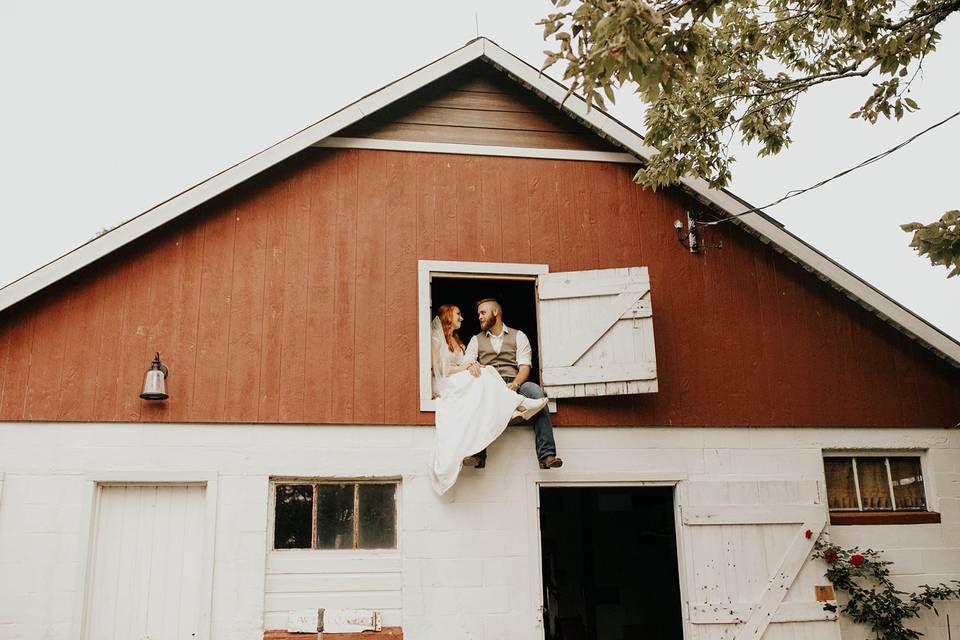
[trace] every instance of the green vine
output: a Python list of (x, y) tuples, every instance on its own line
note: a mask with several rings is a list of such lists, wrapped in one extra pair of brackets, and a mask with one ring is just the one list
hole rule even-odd
[[(909, 593), (896, 589), (890, 578), (890, 567), (892, 563), (881, 558), (879, 552), (872, 549), (861, 550), (857, 547), (845, 549), (831, 543), (825, 533), (816, 541), (812, 557), (821, 558), (829, 565), (825, 575), (838, 591), (843, 591), (848, 597), (847, 603), (841, 606), (840, 611), (856, 623), (869, 625), (877, 640), (915, 640), (923, 634), (907, 627), (906, 622), (919, 616), (923, 610), (931, 610), (939, 616), (935, 604), (945, 600), (960, 598), (960, 581), (956, 580), (934, 586), (922, 585), (918, 591)], [(810, 538), (813, 532), (806, 530), (806, 536)]]

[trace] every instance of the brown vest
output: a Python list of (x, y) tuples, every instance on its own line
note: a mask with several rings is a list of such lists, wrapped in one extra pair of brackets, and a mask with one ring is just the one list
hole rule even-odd
[(503, 335), (503, 341), (499, 355), (494, 349), (490, 338), (485, 331), (477, 334), (478, 346), (478, 361), (482, 366), (490, 365), (494, 366), (502, 377), (515, 378), (519, 371), (517, 363), (517, 343), (515, 330), (508, 330)]

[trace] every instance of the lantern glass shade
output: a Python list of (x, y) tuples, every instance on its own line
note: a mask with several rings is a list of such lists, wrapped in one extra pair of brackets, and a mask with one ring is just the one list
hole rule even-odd
[(160, 361), (158, 353), (152, 363), (151, 367), (146, 373), (143, 390), (139, 397), (146, 400), (165, 400), (169, 398), (165, 388), (165, 379), (168, 373), (168, 369)]

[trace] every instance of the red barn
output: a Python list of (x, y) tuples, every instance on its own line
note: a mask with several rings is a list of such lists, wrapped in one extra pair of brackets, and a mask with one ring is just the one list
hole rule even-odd
[[(692, 179), (664, 192), (643, 191), (630, 180), (649, 150), (638, 135), (519, 60), (482, 37), (191, 188), (0, 291), (0, 638), (106, 638), (287, 638), (379, 628), (379, 638), (838, 638), (859, 636), (814, 597), (825, 567), (807, 559), (813, 542), (797, 532), (829, 530), (837, 542), (884, 548), (903, 587), (960, 577), (960, 415), (960, 345), (824, 256), (735, 197)], [(436, 498), (427, 477), (435, 420), (430, 382), (429, 322), (439, 303), (459, 304), (472, 327), (472, 302), (490, 295), (502, 300), (507, 323), (525, 330), (534, 344), (534, 376), (550, 395), (563, 469), (538, 470), (529, 427), (512, 427), (491, 447), (488, 468), (465, 470), (451, 493)], [(169, 371), (164, 402), (140, 399), (146, 369), (157, 351)], [(943, 615), (918, 622), (932, 638), (946, 633)], [(694, 223), (695, 251), (680, 242)]]

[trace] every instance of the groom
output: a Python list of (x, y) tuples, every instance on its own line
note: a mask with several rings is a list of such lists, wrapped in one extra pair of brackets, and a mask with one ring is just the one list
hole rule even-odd
[[(502, 318), (502, 307), (495, 299), (489, 298), (479, 301), (477, 308), (481, 332), (471, 338), (464, 356), (465, 361), (476, 361), (467, 369), (473, 376), (478, 377), (482, 366), (489, 365), (495, 367), (510, 389), (528, 398), (542, 398), (546, 395), (540, 386), (528, 380), (532, 363), (532, 349), (528, 338), (523, 332), (504, 325)], [(556, 455), (556, 447), (549, 413), (545, 408), (533, 417), (536, 451), (541, 470), (560, 467), (564, 463)], [(484, 450), (464, 459), (463, 465), (484, 468), (488, 453)]]

